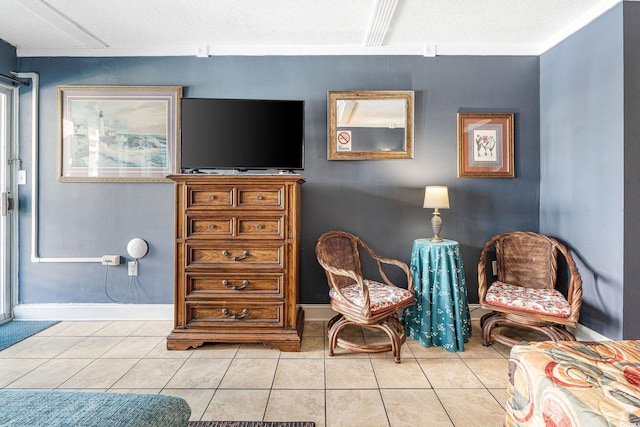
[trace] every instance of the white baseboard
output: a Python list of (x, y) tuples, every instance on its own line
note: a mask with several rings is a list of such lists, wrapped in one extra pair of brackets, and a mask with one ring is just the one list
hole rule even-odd
[[(63, 321), (100, 320), (173, 320), (174, 312), (174, 304), (111, 304), (107, 303), (85, 304), (23, 304), (13, 307), (14, 318), (24, 320), (59, 320)], [(329, 304), (302, 304), (301, 307), (305, 310), (305, 320), (320, 321), (329, 320), (336, 314), (331, 308)]]
[(581, 324), (577, 324), (577, 328), (570, 328), (570, 330), (576, 338), (576, 340), (581, 341), (607, 341), (611, 339)]
[[(75, 304), (22, 304), (14, 307), (13, 312), (16, 319), (31, 320), (89, 321), (94, 320), (173, 320), (174, 312), (174, 304)], [(305, 313), (305, 320), (314, 321), (326, 321), (335, 316), (336, 312), (332, 310), (330, 304), (300, 304)], [(571, 330), (578, 341), (604, 341), (610, 339), (579, 323), (576, 328)], [(485, 311), (481, 309), (478, 304), (469, 304), (472, 320), (478, 320)]]
[(30, 320), (59, 320), (63, 321), (100, 320), (173, 320), (174, 312), (174, 308), (173, 304), (110, 304), (106, 303), (86, 304), (79, 304), (71, 303), (69, 304), (23, 304), (13, 307), (13, 311), (15, 319)]

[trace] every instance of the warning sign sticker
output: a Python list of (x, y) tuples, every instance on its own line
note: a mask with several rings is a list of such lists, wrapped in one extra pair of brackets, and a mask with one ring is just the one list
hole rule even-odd
[(337, 131), (337, 135), (336, 139), (337, 143), (337, 148), (336, 146), (338, 152), (342, 152), (351, 151), (351, 143), (352, 139), (351, 131), (345, 130)]

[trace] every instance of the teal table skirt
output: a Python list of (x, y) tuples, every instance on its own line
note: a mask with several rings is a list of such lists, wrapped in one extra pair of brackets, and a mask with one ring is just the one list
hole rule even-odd
[(419, 341), (424, 346), (441, 346), (450, 351), (463, 351), (471, 332), (471, 324), (463, 263), (458, 242), (446, 239), (440, 243), (431, 242), (430, 239), (415, 239), (413, 246), (410, 266), (413, 276), (416, 304), (406, 309), (403, 314), (403, 320), (408, 336)]

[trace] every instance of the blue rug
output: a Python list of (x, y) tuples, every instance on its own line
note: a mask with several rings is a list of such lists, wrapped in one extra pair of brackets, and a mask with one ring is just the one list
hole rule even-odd
[(60, 321), (25, 321), (13, 320), (0, 326), (0, 351), (45, 329), (59, 322)]

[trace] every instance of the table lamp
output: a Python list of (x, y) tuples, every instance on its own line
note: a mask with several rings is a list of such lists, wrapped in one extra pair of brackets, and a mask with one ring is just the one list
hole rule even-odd
[(441, 208), (449, 209), (448, 186), (425, 186), (425, 192), (423, 208), (433, 208), (434, 210), (431, 222), (434, 235), (430, 240), (433, 242), (441, 242), (444, 240), (439, 236), (442, 226), (442, 221), (439, 210)]

